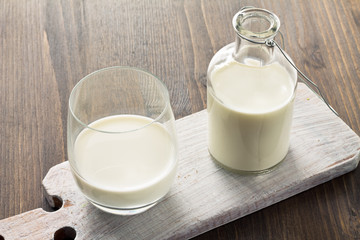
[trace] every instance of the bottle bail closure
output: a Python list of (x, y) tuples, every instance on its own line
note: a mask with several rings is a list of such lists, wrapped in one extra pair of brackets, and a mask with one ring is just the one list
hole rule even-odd
[[(280, 26), (280, 20), (276, 15), (269, 11), (264, 9), (251, 7), (252, 6), (245, 6), (234, 16), (233, 21), (233, 25), (235, 30), (237, 34), (240, 38), (255, 44), (264, 44), (268, 47), (272, 48), (277, 47), (280, 52), (290, 64), (298, 73), (298, 78), (312, 90), (327, 106), (335, 115), (339, 116), (338, 114), (331, 106), (325, 98), (321, 91), (319, 87), (300, 70), (289, 58), (283, 49), (274, 39), (274, 38), (278, 32), (282, 35), (279, 30)], [(250, 29), (250, 25), (247, 24), (247, 22), (251, 22), (253, 18), (264, 20), (263, 23), (265, 23), (263, 26), (259, 25), (252, 29)]]

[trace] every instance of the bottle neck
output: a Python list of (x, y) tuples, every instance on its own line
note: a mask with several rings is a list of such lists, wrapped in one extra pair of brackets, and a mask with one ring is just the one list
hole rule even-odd
[(237, 34), (235, 51), (233, 54), (234, 59), (239, 62), (247, 65), (264, 66), (272, 62), (274, 55), (274, 48), (268, 47), (265, 43), (268, 39), (273, 39), (277, 33), (280, 26), (280, 21), (276, 15), (264, 9), (254, 8), (244, 8), (234, 16), (233, 23), (234, 28)]
[(235, 52), (233, 53), (233, 57), (237, 62), (248, 65), (259, 66), (264, 66), (269, 64), (273, 60), (274, 56), (274, 48), (266, 46), (265, 44), (258, 44), (252, 43), (238, 36), (236, 37), (235, 46)]

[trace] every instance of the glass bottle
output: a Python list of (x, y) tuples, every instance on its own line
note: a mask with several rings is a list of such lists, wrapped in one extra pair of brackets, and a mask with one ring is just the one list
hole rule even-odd
[(209, 134), (209, 151), (215, 161), (227, 169), (243, 172), (265, 172), (270, 170), (284, 159), (288, 151), (294, 99), (297, 82), (297, 72), (279, 50), (269, 44), (277, 35), (280, 25), (280, 20), (276, 15), (264, 9), (250, 7), (241, 9), (233, 18), (233, 26), (236, 33), (236, 41), (225, 46), (214, 55), (209, 65), (207, 75), (207, 103)]

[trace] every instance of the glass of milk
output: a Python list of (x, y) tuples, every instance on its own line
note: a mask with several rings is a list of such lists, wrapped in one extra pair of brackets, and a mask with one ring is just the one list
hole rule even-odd
[(225, 168), (239, 172), (266, 172), (270, 170), (284, 159), (288, 152), (294, 100), (297, 83), (297, 72), (284, 57), (278, 49), (267, 45), (267, 41), (273, 39), (279, 31), (280, 21), (276, 15), (264, 9), (250, 7), (243, 9), (233, 17), (233, 26), (236, 33), (236, 41), (225, 46), (216, 53), (210, 62), (207, 75), (208, 79), (207, 88), (207, 103), (209, 134), (209, 151), (215, 161)]
[(158, 78), (147, 72), (139, 69), (127, 67), (109, 67), (95, 72), (83, 78), (72, 90), (69, 100), (67, 135), (68, 158), (75, 181), (86, 198), (94, 205), (100, 209), (107, 212), (120, 215), (130, 215), (140, 213), (150, 208), (160, 201), (168, 192), (174, 180), (177, 164), (177, 145), (174, 116), (170, 104), (167, 88)]

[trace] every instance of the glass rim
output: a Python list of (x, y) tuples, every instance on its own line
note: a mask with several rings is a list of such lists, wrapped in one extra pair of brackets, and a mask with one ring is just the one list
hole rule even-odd
[[(72, 89), (69, 96), (68, 105), (68, 109), (72, 117), (81, 125), (85, 128), (98, 132), (109, 134), (119, 134), (133, 132), (147, 127), (155, 123), (164, 116), (166, 112), (170, 106), (170, 99), (168, 90), (166, 86), (163, 81), (161, 81), (158, 77), (146, 70), (137, 67), (125, 66), (112, 66), (100, 69), (99, 69), (90, 73), (79, 80)], [(107, 71), (116, 70), (116, 69), (125, 70), (129, 70), (147, 75), (156, 80), (157, 84), (158, 82), (160, 87), (161, 85), (163, 95), (165, 98), (165, 105), (161, 112), (157, 117), (152, 119), (152, 121), (139, 127), (132, 129), (124, 131), (106, 131), (95, 128), (88, 126), (92, 123), (87, 124), (78, 118), (78, 117), (74, 112), (71, 106), (72, 99), (74, 98), (75, 91), (79, 88), (81, 84), (94, 75), (102, 73)], [(145, 117), (149, 118), (149, 117), (141, 115), (137, 116)], [(125, 115), (130, 115), (129, 113)], [(108, 115), (104, 117), (109, 117)], [(93, 122), (98, 120), (98, 119)]]

